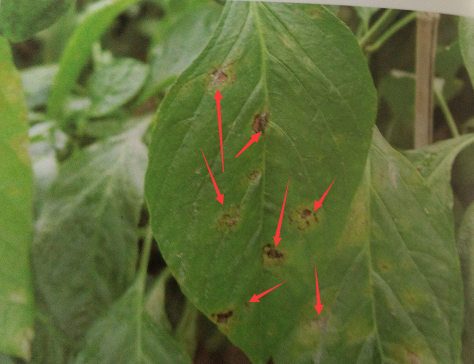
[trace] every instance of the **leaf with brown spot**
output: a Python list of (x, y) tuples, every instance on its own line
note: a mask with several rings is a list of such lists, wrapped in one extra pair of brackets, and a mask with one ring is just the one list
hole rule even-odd
[[(233, 316), (217, 326), (255, 362), (267, 362), (271, 356), (279, 364), (279, 350), (284, 347), (295, 355), (285, 363), (296, 363), (301, 352), (299, 343), (290, 348), (283, 344), (300, 320), (300, 313), (308, 308), (314, 311), (314, 280), (314, 263), (317, 261), (322, 290), (326, 288), (329, 261), (334, 254), (338, 236), (342, 233), (352, 200), (365, 167), (375, 118), (376, 94), (365, 58), (350, 29), (322, 6), (316, 20), (296, 4), (245, 2), (227, 2), (216, 30), (204, 51), (178, 79), (160, 105), (150, 147), (150, 162), (146, 179), (146, 194), (155, 238), (166, 261), (185, 294), (199, 310), (216, 322), (212, 315), (233, 308)], [(225, 175), (221, 171), (220, 146), (214, 137), (217, 123), (214, 95), (218, 86), (221, 93), (223, 149), (226, 162)], [(277, 251), (264, 246), (271, 241), (278, 223), (284, 190), (290, 175), (291, 178), (281, 231), (282, 240)], [(208, 173), (195, 173), (203, 164), (201, 147), (205, 152), (217, 184), (226, 197), (223, 206), (215, 202), (215, 191)], [(276, 290), (265, 296), (265, 302), (246, 308), (246, 302), (257, 292), (262, 292), (286, 280), (293, 288)], [(313, 210), (314, 200), (335, 179), (339, 181), (316, 214), (305, 212)], [(260, 140), (239, 157), (235, 157), (256, 130), (263, 131)], [(291, 223), (287, 216), (291, 210), (301, 222), (302, 229)], [(232, 206), (239, 206), (238, 221), (233, 225)]]

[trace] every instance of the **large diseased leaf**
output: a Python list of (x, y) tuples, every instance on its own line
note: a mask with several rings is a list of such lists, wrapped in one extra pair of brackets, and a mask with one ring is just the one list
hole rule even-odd
[(455, 244), (452, 213), (428, 186), (423, 178), (405, 158), (395, 151), (376, 133), (370, 153), (365, 177), (353, 206), (351, 217), (339, 245), (339, 254), (334, 261), (346, 274), (340, 283), (323, 335), (322, 346), (319, 350), (321, 363), (342, 363), (346, 362), (369, 363), (457, 363), (459, 359), (463, 310), (460, 268)]
[(459, 35), (461, 51), (465, 64), (471, 79), (472, 83), (474, 87), (474, 19), (470, 18), (460, 18), (459, 23)]
[[(204, 51), (176, 82), (161, 105), (153, 135), (146, 181), (146, 198), (151, 213), (154, 235), (172, 272), (191, 301), (256, 362), (265, 362), (280, 347), (296, 324), (299, 312), (314, 312), (314, 264), (318, 263), (318, 275), (326, 276), (337, 239), (343, 229), (350, 205), (365, 166), (376, 109), (375, 90), (363, 55), (354, 37), (344, 24), (321, 6), (306, 12), (298, 5), (235, 2), (227, 4), (215, 33)], [(222, 126), (224, 142), (225, 173), (222, 172), (214, 95), (218, 88), (222, 94)], [(276, 249), (273, 241), (288, 177), (290, 181), (281, 233), (282, 240)], [(224, 206), (216, 202), (214, 189), (201, 154), (201, 147), (209, 161), (220, 190), (225, 196)], [(262, 292), (286, 280), (285, 284), (255, 304), (247, 303), (253, 294)], [(261, 140), (235, 159), (236, 155), (254, 133), (262, 130)], [(334, 179), (334, 184), (321, 209), (313, 213), (314, 199), (319, 199)], [(330, 283), (321, 283), (323, 289)]]
[(147, 161), (146, 148), (141, 141), (146, 123), (119, 135), (89, 147), (65, 162), (45, 201), (36, 225), (36, 232), (33, 247), (34, 276), (39, 299), (44, 301), (48, 315), (53, 318), (53, 322), (74, 347), (78, 346), (86, 328), (97, 316), (126, 290), (134, 275), (137, 257), (137, 224), (142, 202), (144, 175)]
[(66, 12), (68, 8), (72, 5), (73, 0), (2, 0), (0, 3), (0, 28), (3, 34), (12, 41), (19, 42), (31, 37), (37, 32), (48, 27), (58, 20), (61, 15)]
[(110, 309), (107, 314), (96, 321), (87, 334), (85, 347), (79, 354), (75, 364), (128, 364), (132, 363), (187, 364), (192, 363), (178, 343), (165, 328), (155, 324), (145, 309), (143, 299), (143, 286), (137, 281)]
[(30, 345), (33, 335), (34, 303), (29, 258), (32, 234), (32, 196), (33, 180), (30, 160), (28, 152), (28, 123), (26, 115), (26, 107), (21, 86), (20, 76), (14, 66), (8, 41), (0, 35), (0, 154), (1, 158), (0, 163), (0, 279), (0, 352), (22, 357), (26, 359), (30, 358)]

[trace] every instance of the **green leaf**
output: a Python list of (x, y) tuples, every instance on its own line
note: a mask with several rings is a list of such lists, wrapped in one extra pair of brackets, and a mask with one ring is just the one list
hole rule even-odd
[(359, 26), (362, 32), (362, 34), (365, 34), (369, 29), (371, 17), (381, 8), (365, 7), (356, 6), (352, 8), (355, 10), (355, 11), (360, 20), (360, 24)]
[(165, 87), (171, 84), (180, 73), (190, 65), (201, 52), (209, 40), (216, 27), (222, 8), (219, 4), (214, 3), (204, 6), (193, 8), (186, 12), (172, 23), (166, 31), (161, 40), (150, 52), (150, 62), (151, 70), (150, 79), (147, 83), (145, 97), (160, 91)]
[(462, 355), (463, 363), (467, 364), (473, 362), (474, 358), (474, 322), (472, 318), (474, 314), (474, 204), (471, 204), (465, 213), (458, 231), (457, 237), (457, 241), (461, 264), (464, 287), (465, 312), (464, 319), (463, 342)]
[(380, 120), (385, 126), (383, 133), (386, 139), (395, 147), (408, 149), (413, 147), (414, 121), (415, 109), (414, 111), (415, 88), (415, 79), (413, 74), (397, 70), (392, 70), (387, 76), (383, 78), (378, 89), (380, 100), (386, 102), (389, 109), (389, 114), (384, 121), (382, 112)]
[(83, 14), (77, 26), (69, 40), (60, 60), (59, 69), (56, 75), (48, 103), (48, 113), (51, 119), (61, 120), (63, 115), (65, 103), (68, 96), (74, 86), (79, 75), (82, 69), (85, 65), (91, 53), (93, 44), (100, 39), (101, 36), (107, 29), (118, 15), (139, 0), (101, 0), (90, 5)]
[(466, 135), (459, 138), (451, 139), (432, 144), (422, 149), (407, 151), (404, 154), (417, 169), (420, 174), (425, 178), (428, 185), (444, 205), (451, 209), (453, 206), (453, 194), (451, 186), (451, 171), (454, 160), (461, 151), (470, 145), (474, 143), (474, 135)]
[[(146, 198), (150, 211), (154, 235), (172, 272), (191, 301), (256, 362), (266, 361), (285, 340), (301, 311), (314, 311), (314, 265), (317, 261), (322, 275), (326, 274), (338, 237), (343, 229), (350, 205), (365, 166), (376, 109), (375, 92), (365, 59), (353, 35), (347, 27), (322, 6), (318, 12), (305, 13), (299, 5), (248, 2), (226, 3), (219, 26), (205, 50), (176, 82), (161, 105), (150, 148), (150, 161), (146, 179)], [(222, 94), (222, 126), (226, 174), (222, 173), (214, 96), (218, 88)], [(273, 241), (287, 182), (290, 176), (290, 181), (282, 229), (282, 241), (276, 250)], [(201, 148), (207, 157), (221, 192), (225, 194), (224, 207), (215, 201), (216, 195), (201, 153)], [(264, 298), (266, 303), (248, 304), (253, 294), (262, 292), (286, 280), (285, 284)], [(334, 179), (336, 180), (323, 208), (313, 213), (314, 200), (319, 199)], [(256, 131), (263, 130), (260, 140), (235, 160), (235, 156)]]
[(140, 90), (145, 82), (149, 69), (147, 65), (134, 59), (126, 58), (121, 58), (99, 69), (92, 74), (89, 84), (89, 88), (92, 104), (89, 110), (89, 114), (93, 117), (100, 117), (111, 113), (117, 110), (133, 98)]
[(125, 291), (134, 276), (137, 258), (137, 225), (142, 202), (144, 176), (147, 160), (147, 151), (140, 139), (147, 125), (143, 123), (129, 131), (86, 148), (62, 164), (59, 174), (43, 204), (43, 208), (37, 222), (33, 248), (33, 260), (36, 286), (38, 295), (45, 303), (48, 315), (73, 347), (79, 347), (84, 333), (90, 323), (106, 308)]
[(28, 152), (28, 125), (25, 102), (21, 86), (21, 78), (14, 65), (8, 41), (0, 36), (0, 142), (0, 153), (1, 157), (0, 170), (0, 224), (1, 228), (0, 239), (0, 352), (28, 359), (30, 358), (30, 345), (33, 335), (34, 304), (29, 260), (32, 235), (32, 196), (33, 180), (30, 160)]
[(460, 93), (463, 87), (463, 81), (457, 78), (457, 74), (463, 63), (460, 48), (459, 41), (456, 41), (447, 46), (441, 46), (437, 49), (435, 72), (436, 76), (444, 79), (444, 87), (443, 92), (445, 96), (446, 100), (450, 100)]
[(466, 68), (470, 76), (472, 83), (474, 87), (474, 19), (470, 18), (459, 18), (459, 40), (462, 54)]
[(106, 364), (152, 363), (169, 364), (183, 364), (191, 362), (177, 342), (166, 329), (155, 324), (144, 308), (143, 295), (143, 285), (138, 281), (117, 301), (105, 315), (95, 322), (87, 334), (85, 347), (78, 356), (75, 364), (95, 363)]
[[(454, 237), (452, 212), (448, 208), (427, 185), (425, 181), (408, 160), (390, 147), (380, 134), (375, 133), (364, 179), (354, 200), (348, 225), (337, 247), (338, 254), (332, 262), (331, 276), (335, 276), (336, 293), (328, 282), (323, 296), (335, 297), (334, 303), (330, 298), (325, 317), (306, 321), (307, 325), (322, 336), (321, 345), (315, 353), (322, 363), (457, 363), (459, 359), (463, 311), (461, 277)], [(330, 278), (320, 276), (318, 271), (318, 277), (322, 280)]]
[(56, 22), (69, 8), (73, 4), (73, 0), (37, 0), (33, 1), (27, 0), (2, 0), (0, 4), (0, 28), (4, 36), (15, 42), (21, 42), (31, 37), (37, 32), (50, 26)]
[(50, 89), (53, 83), (54, 78), (58, 70), (58, 65), (54, 64), (55, 65), (38, 66), (32, 67), (22, 71), (21, 73), (23, 88), (26, 98), (27, 108), (32, 109), (41, 106), (46, 105), (49, 95)]
[(15, 362), (9, 357), (5, 355), (0, 353), (0, 364), (15, 364)]

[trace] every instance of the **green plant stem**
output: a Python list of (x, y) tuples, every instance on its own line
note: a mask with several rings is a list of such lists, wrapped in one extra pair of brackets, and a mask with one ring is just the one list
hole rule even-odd
[(146, 279), (148, 265), (153, 237), (151, 225), (149, 225), (147, 229), (142, 252), (140, 260), (140, 262), (138, 274), (138, 280), (142, 286), (143, 287), (144, 287)]
[(435, 94), (436, 98), (440, 105), (443, 112), (449, 128), (451, 132), (453, 137), (456, 138), (460, 136), (460, 134), (458, 130), (453, 116), (441, 91), (435, 88)]
[(369, 30), (364, 36), (360, 39), (359, 44), (363, 50), (367, 45), (370, 42), (382, 32), (387, 26), (391, 21), (393, 21), (400, 12), (400, 10), (388, 9), (382, 15)]
[(383, 46), (387, 40), (388, 40), (401, 29), (403, 28), (411, 22), (415, 20), (417, 16), (417, 12), (412, 12), (398, 21), (379, 37), (379, 39), (370, 45), (366, 47), (366, 50), (371, 53), (376, 51)]

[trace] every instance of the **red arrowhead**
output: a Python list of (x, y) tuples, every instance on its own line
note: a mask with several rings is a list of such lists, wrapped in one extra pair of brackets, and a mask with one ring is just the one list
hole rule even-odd
[(252, 141), (257, 142), (258, 142), (259, 138), (261, 134), (261, 132), (258, 133), (251, 136)]
[(315, 306), (314, 306), (316, 310), (318, 313), (319, 314), (321, 313), (322, 309), (324, 306), (325, 305), (317, 305)]
[(258, 297), (255, 293), (252, 298), (251, 298), (249, 302), (260, 302)]
[(254, 142), (258, 142), (259, 138), (261, 134), (261, 132), (258, 133), (251, 136), (251, 139), (242, 149), (235, 157), (236, 158), (244, 151)]
[(332, 186), (334, 182), (334, 180), (329, 187), (320, 199), (319, 202), (317, 199), (315, 202), (314, 209), (315, 211), (321, 207), (322, 207), (322, 203), (326, 196)]
[(224, 198), (224, 194), (221, 194), (219, 190), (215, 180), (212, 174), (212, 173), (202, 149), (201, 149), (203, 156), (205, 160), (206, 164), (207, 167), (213, 183), (217, 195), (216, 199), (222, 204), (223, 204)]
[(316, 267), (316, 263), (315, 265), (315, 269), (316, 287), (316, 295), (317, 305), (314, 306), (319, 315), (321, 311), (324, 306), (324, 305), (321, 304), (320, 298), (318, 281)]
[(214, 97), (215, 101), (216, 99), (216, 104), (218, 120), (219, 133), (220, 141), (221, 154), (222, 164), (222, 169), (224, 173), (224, 166), (223, 147), (222, 130), (221, 115), (221, 111), (220, 100), (222, 99), (222, 95), (220, 93), (218, 89)]
[(259, 300), (260, 298), (276, 288), (286, 282), (287, 281), (284, 281), (276, 286), (258, 295), (254, 294), (250, 300), (249, 302), (260, 302)]
[(219, 91), (218, 89), (214, 97), (214, 99), (222, 99), (222, 96), (220, 92)]
[(288, 181), (284, 199), (280, 215), (278, 226), (276, 231), (276, 235), (272, 238), (274, 238), (275, 245), (277, 246), (281, 240), (280, 236), (279, 238), (280, 233), (284, 210), (287, 194), (289, 182), (290, 178)]

